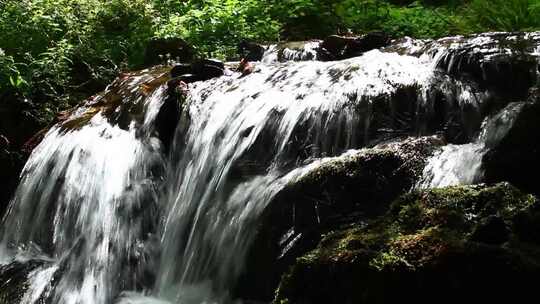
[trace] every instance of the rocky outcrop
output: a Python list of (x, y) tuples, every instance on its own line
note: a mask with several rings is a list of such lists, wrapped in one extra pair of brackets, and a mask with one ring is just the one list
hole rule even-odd
[(404, 195), (395, 201), (388, 212), (382, 217), (366, 223), (358, 222), (336, 229), (325, 236), (316, 249), (299, 258), (289, 272), (283, 276), (274, 303), (384, 303), (409, 301), (419, 303), (438, 301), (445, 303), (467, 301), (493, 301), (510, 300), (517, 301), (535, 296), (534, 280), (529, 279), (540, 275), (540, 243), (529, 235), (539, 224), (539, 202), (534, 196), (525, 194), (508, 184), (504, 183), (489, 187), (481, 185), (464, 187), (456, 187), (416, 192)]
[[(277, 61), (281, 62), (292, 61), (307, 61), (311, 60), (330, 61), (342, 60), (359, 56), (368, 51), (385, 47), (390, 43), (390, 39), (384, 32), (373, 32), (358, 36), (345, 36), (331, 35), (322, 40), (315, 39), (307, 41), (291, 41), (269, 46), (263, 54), (266, 54), (266, 61)], [(250, 47), (247, 53), (254, 60), (265, 60), (262, 56), (258, 59), (261, 52), (261, 45), (253, 44), (241, 45), (245, 48)]]
[(243, 58), (248, 61), (261, 61), (263, 58), (264, 54), (266, 50), (266, 47), (260, 44), (244, 40), (239, 43), (238, 48), (238, 54), (241, 60)]
[(293, 262), (295, 258), (313, 248), (325, 232), (346, 223), (374, 217), (384, 212), (392, 200), (412, 187), (423, 168), (425, 160), (442, 141), (433, 137), (426, 137), (382, 144), (370, 149), (366, 149), (344, 156), (332, 159), (311, 170), (285, 188), (270, 204), (260, 224), (258, 236), (248, 260), (245, 275), (239, 282), (237, 293), (244, 298), (262, 300), (270, 299), (282, 273)]
[(465, 80), (472, 80), (484, 88), (495, 92), (499, 95), (516, 99), (526, 99), (528, 89), (536, 84), (538, 68), (538, 55), (533, 55), (540, 40), (540, 33), (488, 33), (470, 37), (453, 37), (436, 40), (429, 48), (433, 50), (442, 46), (447, 49), (436, 65), (450, 76)]
[(178, 64), (172, 68), (170, 73), (172, 78), (176, 78), (186, 83), (196, 82), (197, 81), (205, 81), (214, 78), (219, 77), (224, 75), (225, 71), (225, 67), (224, 63), (218, 60), (212, 59), (198, 59), (190, 63)]
[(318, 59), (324, 61), (341, 60), (359, 56), (368, 51), (381, 48), (387, 46), (390, 42), (389, 36), (383, 32), (373, 32), (358, 36), (341, 36), (333, 35), (324, 39), (320, 45), (318, 51)]
[(537, 181), (537, 175), (540, 170), (540, 133), (536, 130), (540, 130), (540, 95), (540, 91), (536, 88), (531, 90), (528, 101), (524, 103), (519, 114), (508, 132), (484, 157), (482, 163), (484, 173), (484, 177), (487, 182), (496, 182), (504, 180), (509, 181), (520, 188), (532, 193), (540, 194), (540, 190)]

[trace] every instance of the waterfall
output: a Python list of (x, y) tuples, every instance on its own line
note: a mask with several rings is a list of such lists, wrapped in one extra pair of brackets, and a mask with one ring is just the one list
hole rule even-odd
[(177, 129), (170, 147), (164, 146), (156, 126), (158, 114), (169, 93), (166, 83), (168, 70), (162, 67), (122, 76), (103, 93), (91, 99), (72, 113), (68, 119), (52, 127), (29, 159), (1, 227), (0, 264), (35, 262), (27, 274), (28, 283), (19, 303), (31, 304), (45, 302), (54, 304), (226, 303), (234, 300), (231, 292), (243, 270), (248, 251), (257, 234), (260, 217), (278, 192), (330, 158), (347, 154), (350, 149), (368, 148), (391, 139), (434, 134), (445, 137), (451, 142), (431, 158), (417, 187), (433, 187), (481, 181), (480, 165), (483, 154), (505, 136), (521, 108), (522, 103), (511, 103), (492, 112), (486, 110), (494, 98), (494, 89), (452, 75), (452, 71), (466, 67), (453, 52), (460, 44), (443, 40), (428, 46), (428, 41), (413, 41), (409, 39), (383, 50), (372, 50), (358, 57), (332, 62), (302, 61), (306, 52), (314, 55), (315, 41), (298, 53), (283, 53), (290, 61), (278, 62), (275, 48), (270, 48), (262, 62), (257, 62), (252, 74), (244, 77), (238, 73), (191, 84), (183, 109), (190, 125)]
[[(125, 104), (145, 106), (147, 115), (140, 125), (133, 120), (126, 130), (114, 124), (100, 112), (91, 117), (86, 117), (93, 108), (82, 108), (70, 120), (51, 129), (29, 159), (22, 174), (22, 180), (3, 223), (2, 246), (11, 250), (4, 259), (20, 260), (28, 248), (35, 248), (34, 258), (47, 257), (42, 265), (30, 273), (30, 288), (21, 303), (36, 303), (42, 292), (52, 297), (54, 303), (110, 303), (118, 292), (126, 288), (135, 288), (145, 280), (145, 265), (139, 256), (147, 256), (145, 243), (153, 241), (148, 233), (154, 231), (160, 177), (163, 165), (159, 142), (145, 131), (151, 124), (163, 100), (164, 88), (160, 87), (147, 97), (139, 91), (141, 86), (151, 80), (150, 76), (128, 77), (122, 81), (123, 91), (118, 91), (113, 87), (105, 94), (94, 99), (91, 103), (98, 104), (106, 98), (124, 98)], [(80, 129), (67, 129), (69, 124), (81, 119), (89, 119)], [(53, 275), (58, 275), (59, 279), (51, 280)]]
[(482, 181), (482, 169), (481, 171), (482, 158), (489, 149), (494, 146), (507, 134), (524, 105), (524, 103), (510, 103), (502, 110), (492, 117), (487, 118), (482, 125), (480, 133), (474, 142), (461, 145), (450, 144), (445, 146), (429, 160), (427, 165), (424, 170), (422, 177), (416, 187), (424, 189), (444, 187), (458, 185), (468, 185)]

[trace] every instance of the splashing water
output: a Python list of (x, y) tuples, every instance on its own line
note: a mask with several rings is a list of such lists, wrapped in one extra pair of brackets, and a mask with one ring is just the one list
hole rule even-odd
[(511, 103), (493, 117), (485, 120), (479, 135), (475, 142), (461, 145), (456, 145), (450, 144), (443, 147), (441, 151), (432, 157), (424, 169), (423, 176), (416, 187), (421, 189), (438, 188), (456, 185), (464, 185), (473, 184), (481, 181), (483, 176), (481, 168), (482, 159), (489, 148), (494, 146), (507, 134), (521, 110), (524, 104), (522, 103)]

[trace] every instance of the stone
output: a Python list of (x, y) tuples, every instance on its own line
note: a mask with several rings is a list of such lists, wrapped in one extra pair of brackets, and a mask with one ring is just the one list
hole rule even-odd
[(203, 59), (201, 60), (197, 60), (192, 63), (192, 68), (193, 74), (198, 75), (201, 80), (208, 80), (214, 78), (223, 76), (225, 67), (223, 62), (213, 59)]
[(365, 149), (352, 156), (338, 157), (312, 170), (283, 189), (268, 206), (261, 220), (257, 238), (248, 257), (246, 271), (238, 284), (236, 294), (242, 298), (264, 301), (270, 300), (282, 274), (295, 260), (299, 256), (314, 248), (324, 233), (342, 225), (374, 217), (384, 213), (392, 200), (410, 189), (423, 169), (425, 160), (442, 142), (434, 137), (410, 138), (379, 145), (370, 149)]
[(33, 260), (25, 262), (14, 261), (8, 264), (0, 265), (0, 282), (2, 282), (0, 290), (0, 303), (20, 303), (26, 291), (28, 283), (28, 275), (34, 270), (42, 265), (44, 261)]
[(343, 36), (333, 35), (324, 39), (319, 48), (319, 59), (324, 61), (341, 60), (353, 57), (359, 56), (365, 52), (387, 46), (390, 42), (388, 35), (383, 32), (371, 32), (360, 36)]
[(182, 63), (180, 64), (174, 65), (170, 72), (171, 78), (179, 77), (179, 76), (187, 74), (192, 74), (193, 72), (193, 70), (191, 64)]
[(257, 43), (251, 42), (244, 40), (245, 41), (241, 41), (238, 45), (238, 52), (240, 59), (244, 59), (248, 61), (261, 61), (266, 50), (265, 46), (261, 45)]
[(225, 67), (224, 63), (218, 60), (212, 59), (199, 59), (187, 64), (178, 64), (173, 67), (170, 72), (171, 78), (176, 78), (186, 83), (209, 80), (210, 79), (223, 76), (225, 71)]
[[(501, 230), (503, 223), (511, 223), (522, 212), (530, 212), (538, 207), (538, 201), (534, 196), (523, 193), (507, 183), (490, 186), (463, 186), (417, 191), (402, 196), (394, 202), (386, 214), (365, 223), (356, 223), (338, 228), (324, 236), (315, 249), (297, 259), (293, 267), (283, 276), (273, 303), (389, 303), (399, 302), (430, 303), (436, 300), (445, 303), (462, 302), (465, 296), (467, 302), (474, 301), (484, 302), (521, 301), (536, 295), (533, 277), (540, 275), (540, 245), (531, 243), (510, 232), (516, 228), (502, 229), (510, 241), (501, 243), (501, 239), (494, 240), (491, 233), (478, 239), (478, 225), (485, 227), (499, 227), (490, 231)], [(528, 234), (536, 234), (534, 230)]]
[(531, 193), (540, 194), (540, 189), (537, 183), (538, 172), (540, 172), (540, 133), (534, 130), (540, 130), (540, 95), (536, 95), (536, 89), (532, 89), (528, 100), (524, 105), (512, 126), (505, 136), (484, 155), (482, 162), (482, 168), (484, 172), (484, 177), (486, 182), (493, 183), (503, 181), (508, 181), (522, 189)]
[(485, 33), (471, 38), (459, 36), (446, 38), (435, 41), (434, 45), (448, 46), (446, 54), (439, 61), (436, 66), (447, 74), (460, 80), (477, 82), (483, 90), (490, 90), (509, 99), (517, 100), (527, 98), (528, 90), (536, 84), (538, 64), (537, 58), (533, 55), (535, 46), (540, 40), (540, 35), (536, 34), (528, 35), (524, 33)]

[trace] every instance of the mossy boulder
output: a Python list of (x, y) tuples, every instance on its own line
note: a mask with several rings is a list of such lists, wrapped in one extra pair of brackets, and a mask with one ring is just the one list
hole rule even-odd
[(437, 137), (424, 137), (422, 138), (409, 138), (399, 141), (383, 144), (331, 159), (315, 167), (299, 178), (293, 181), (280, 192), (269, 205), (262, 217), (258, 230), (258, 235), (248, 256), (246, 271), (239, 281), (236, 293), (240, 298), (258, 300), (270, 300), (282, 274), (298, 257), (315, 247), (324, 233), (343, 224), (374, 217), (384, 213), (394, 199), (411, 188), (423, 170), (426, 159), (431, 155), (435, 148), (442, 144)]
[(530, 279), (540, 275), (540, 241), (534, 237), (540, 224), (540, 203), (535, 196), (522, 193), (516, 188), (506, 183), (493, 185), (461, 186), (413, 192), (402, 196), (395, 201), (385, 215), (377, 219), (341, 227), (327, 234), (314, 250), (299, 258), (284, 276), (276, 293), (274, 303), (387, 303), (412, 301), (416, 303), (439, 302), (456, 302), (518, 300), (536, 296), (535, 279)]

